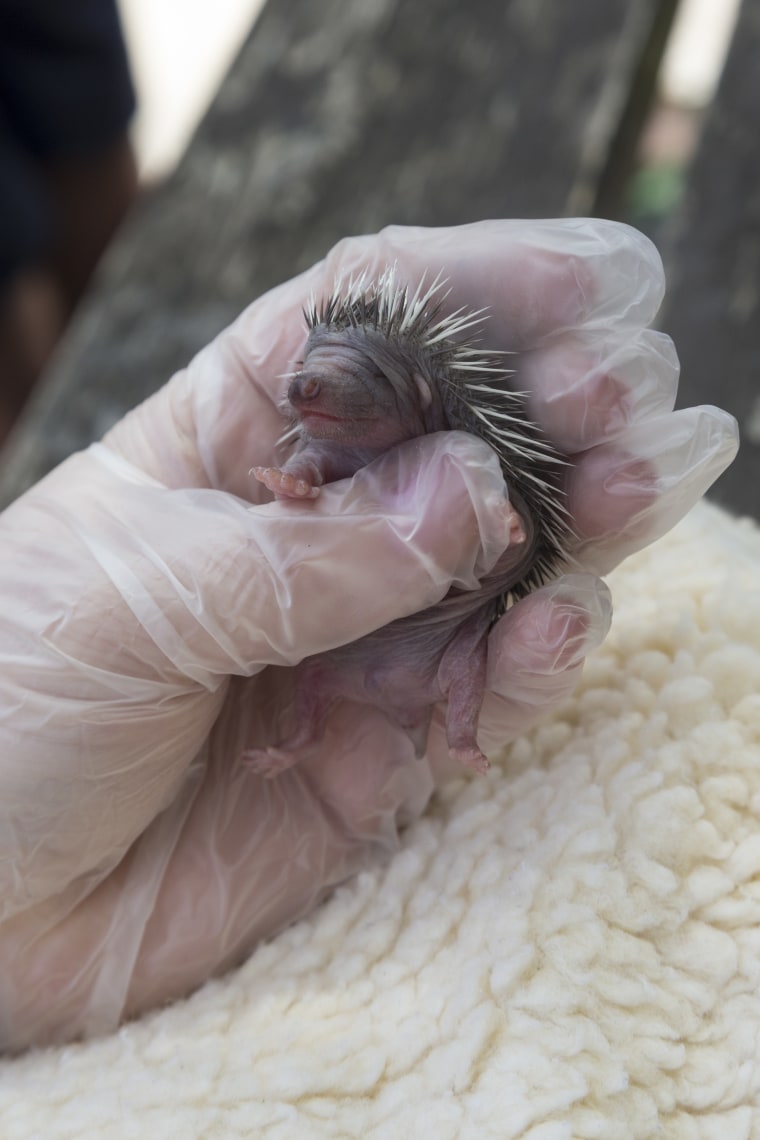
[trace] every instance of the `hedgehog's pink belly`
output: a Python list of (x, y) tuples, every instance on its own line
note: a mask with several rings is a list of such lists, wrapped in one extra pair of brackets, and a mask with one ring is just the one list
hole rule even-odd
[[(383, 707), (436, 702), (444, 698), (438, 675), (440, 662), (462, 624), (461, 618), (425, 626), (419, 614), (378, 630), (355, 642), (304, 662), (299, 670), (311, 664), (324, 676), (324, 683), (341, 697)], [(483, 630), (487, 629), (490, 620), (484, 613)]]
[(323, 666), (325, 681), (341, 697), (380, 706), (433, 702), (442, 699), (438, 677), (438, 668), (449, 638), (441, 644), (436, 638), (434, 644), (425, 644), (424, 637), (418, 634), (416, 645), (411, 639), (405, 646), (397, 640), (384, 639), (379, 631), (350, 646), (352, 652), (346, 653), (340, 649), (316, 659)]
[(477, 722), (485, 686), (488, 635), (499, 599), (512, 582), (518, 560), (515, 551), (507, 551), (477, 592), (451, 592), (440, 603), (423, 612), (400, 619), (352, 643), (304, 660), (295, 670), (292, 731), (285, 740), (272, 747), (252, 749), (245, 754), (248, 764), (261, 774), (274, 775), (297, 762), (300, 756), (321, 738), (328, 713), (337, 701), (346, 700), (377, 707), (409, 735), (418, 756), (424, 753), (432, 711), (439, 702), (446, 701), (446, 733), (451, 755), (467, 766), (483, 773), (489, 764), (477, 743)]
[(295, 724), (293, 735), (279, 747), (286, 751), (291, 747), (302, 748), (320, 737), (325, 718), (336, 700), (348, 700), (377, 707), (409, 735), (418, 756), (424, 753), (429, 725), (435, 705), (448, 699), (447, 734), (452, 751), (473, 756), (473, 765), (482, 770), (485, 760), (476, 742), (477, 717), (483, 699), (487, 637), (492, 618), (492, 603), (481, 603), (462, 621), (461, 613), (446, 621), (438, 607), (427, 612), (427, 622), (419, 615), (393, 623), (352, 644), (306, 660), (298, 667), (294, 706)]

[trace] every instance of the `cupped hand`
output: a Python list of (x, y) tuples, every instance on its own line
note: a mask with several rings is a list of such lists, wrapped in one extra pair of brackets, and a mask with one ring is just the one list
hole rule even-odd
[(256, 301), (182, 372), (115, 427), (101, 443), (67, 461), (2, 515), (0, 652), (4, 683), (0, 726), (0, 1044), (11, 1048), (107, 1030), (125, 1017), (186, 992), (306, 911), (374, 853), (395, 843), (398, 824), (421, 812), (436, 782), (452, 774), (439, 726), (433, 725), (427, 762), (413, 762), (409, 742), (376, 711), (344, 703), (330, 718), (324, 740), (301, 765), (268, 782), (253, 775), (238, 762), (243, 749), (272, 740), (292, 681), (289, 666), (438, 601), (453, 584), (471, 588), (507, 543), (508, 517), (497, 463), (482, 443), (456, 432), (411, 442), (308, 503), (271, 503), (250, 469), (277, 460), (283, 395), (305, 344), (304, 305), (343, 275), (395, 265), (410, 282), (440, 273), (450, 281), (450, 306), (489, 307), (488, 344), (516, 351), (517, 385), (529, 394), (531, 414), (568, 457), (567, 497), (577, 535), (573, 571), (515, 606), (492, 632), (481, 736), (486, 747), (500, 748), (570, 693), (587, 652), (607, 631), (610, 601), (598, 574), (672, 526), (729, 463), (736, 449), (735, 424), (716, 408), (673, 412), (678, 365), (668, 339), (647, 329), (662, 299), (660, 260), (646, 238), (612, 222), (490, 222), (448, 230), (394, 229), (340, 243), (321, 264)]

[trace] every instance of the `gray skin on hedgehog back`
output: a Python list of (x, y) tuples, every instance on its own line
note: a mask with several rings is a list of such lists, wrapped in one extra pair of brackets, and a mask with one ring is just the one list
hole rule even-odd
[[(423, 755), (434, 706), (446, 701), (446, 736), (451, 756), (475, 771), (485, 772), (490, 764), (477, 743), (477, 722), (485, 690), (488, 635), (511, 589), (526, 578), (535, 559), (538, 536), (530, 513), (512, 487), (509, 494), (521, 522), (525, 540), (509, 547), (475, 591), (451, 590), (438, 605), (396, 621), (348, 645), (306, 659), (296, 668), (293, 732), (274, 746), (247, 750), (244, 760), (257, 772), (271, 777), (296, 763), (321, 737), (327, 715), (335, 703), (345, 698), (379, 708), (410, 736), (417, 756)], [(302, 367), (291, 384), (287, 395), (300, 431), (294, 452), (281, 468), (257, 468), (254, 473), (279, 497), (309, 499), (325, 483), (348, 477), (394, 445), (418, 436), (446, 429), (472, 430), (472, 422), (462, 423), (437, 373), (443, 365), (413, 344), (389, 340), (378, 327), (331, 329), (318, 323), (310, 331)]]

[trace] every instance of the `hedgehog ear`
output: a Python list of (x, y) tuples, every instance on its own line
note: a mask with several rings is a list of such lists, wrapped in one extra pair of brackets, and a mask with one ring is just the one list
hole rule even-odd
[(432, 404), (432, 393), (429, 383), (418, 373), (414, 373), (414, 380), (418, 390), (423, 410), (426, 409)]

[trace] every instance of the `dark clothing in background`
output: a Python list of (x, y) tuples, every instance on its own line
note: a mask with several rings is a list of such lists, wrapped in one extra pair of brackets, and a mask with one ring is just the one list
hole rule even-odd
[(44, 176), (45, 163), (93, 155), (123, 136), (136, 104), (115, 0), (0, 0), (0, 289), (19, 269), (43, 259), (50, 248), (54, 225), (53, 208)]

